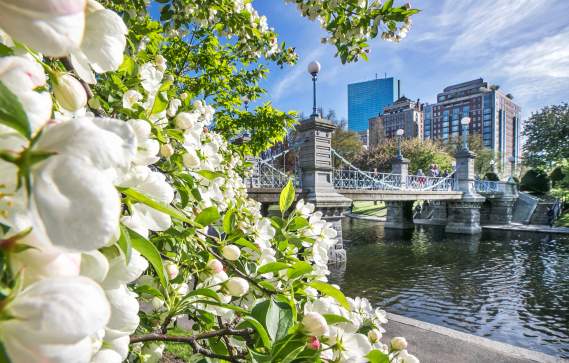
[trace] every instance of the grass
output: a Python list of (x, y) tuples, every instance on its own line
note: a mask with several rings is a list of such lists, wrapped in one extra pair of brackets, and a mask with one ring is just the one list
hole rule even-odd
[(560, 227), (569, 227), (569, 212), (566, 212), (560, 216), (555, 222), (555, 226)]
[(364, 215), (368, 216), (381, 217), (385, 217), (386, 213), (386, 205), (382, 202), (378, 202), (377, 205), (372, 202), (355, 202), (351, 213)]

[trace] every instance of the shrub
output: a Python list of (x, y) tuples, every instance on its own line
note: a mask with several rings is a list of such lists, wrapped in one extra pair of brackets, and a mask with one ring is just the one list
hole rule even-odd
[(557, 166), (549, 175), (552, 182), (553, 186), (562, 186), (563, 184), (563, 179), (567, 176), (562, 167), (563, 166)]
[(485, 180), (494, 181), (498, 181), (500, 180), (498, 175), (494, 172), (487, 172), (484, 177)]
[(551, 180), (549, 176), (543, 170), (535, 169), (531, 169), (526, 172), (526, 174), (522, 177), (520, 186), (521, 190), (533, 192), (538, 193), (546, 193), (550, 191), (551, 187)]

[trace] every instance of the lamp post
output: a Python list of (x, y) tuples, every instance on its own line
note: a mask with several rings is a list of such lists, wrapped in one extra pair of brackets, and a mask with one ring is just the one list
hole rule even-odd
[(247, 95), (246, 97), (246, 95), (241, 98), (244, 105), (246, 111), (248, 111), (248, 107), (250, 100)]
[(397, 153), (396, 157), (398, 160), (402, 160), (403, 158), (401, 151), (401, 140), (404, 133), (404, 131), (403, 129), (399, 129), (396, 131), (397, 145)]
[(315, 117), (318, 116), (316, 104), (316, 84), (317, 76), (321, 69), (321, 64), (317, 61), (313, 61), (308, 65), (307, 69), (309, 74), (311, 74), (313, 83), (313, 111), (311, 117)]
[(492, 159), (490, 162), (491, 167), (491, 171), (494, 173), (496, 173), (495, 169), (496, 161)]
[(463, 150), (467, 151), (469, 150), (468, 145), (468, 125), (469, 125), (471, 121), (470, 117), (464, 117), (461, 119), (462, 131), (463, 144), (462, 146)]
[(509, 161), (511, 165), (510, 176), (510, 181), (514, 181), (515, 170), (516, 164), (515, 166), (516, 160), (516, 158), (512, 155), (508, 157), (508, 161)]

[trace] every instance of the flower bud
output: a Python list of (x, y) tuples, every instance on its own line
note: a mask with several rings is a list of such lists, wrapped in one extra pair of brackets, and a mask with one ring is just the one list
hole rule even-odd
[(175, 263), (171, 262), (167, 262), (165, 266), (166, 271), (170, 280), (174, 279), (178, 276), (179, 272), (179, 268), (178, 267)]
[(174, 154), (174, 150), (173, 146), (169, 143), (165, 144), (162, 144), (160, 147), (160, 153), (163, 157), (168, 158), (169, 158)]
[(164, 300), (161, 299), (157, 297), (153, 297), (153, 298), (151, 301), (152, 305), (154, 310), (159, 310), (164, 304)]
[(245, 279), (238, 277), (232, 277), (226, 282), (226, 286), (227, 292), (231, 295), (236, 297), (240, 297), (244, 295), (248, 292), (249, 288), (249, 284), (248, 283)]
[(87, 103), (87, 95), (85, 90), (79, 81), (71, 75), (66, 73), (61, 73), (56, 75), (53, 84), (53, 93), (58, 103), (67, 110), (72, 111), (76, 111), (84, 107)]
[(179, 295), (184, 296), (189, 292), (189, 288), (188, 284), (184, 283), (180, 283), (182, 284), (173, 284), (171, 285), (175, 292)]
[(157, 69), (163, 72), (166, 70), (167, 66), (167, 62), (165, 58), (162, 55), (158, 54), (155, 58), (155, 62)]
[(182, 157), (184, 165), (185, 166), (190, 169), (196, 168), (199, 167), (201, 162), (199, 157), (196, 153), (195, 151), (184, 153)]
[(188, 96), (188, 93), (187, 92), (183, 92), (180, 96), (181, 100), (186, 100)]
[(308, 348), (312, 350), (319, 350), (321, 345), (320, 342), (317, 337), (313, 336), (310, 336), (308, 340)]
[(222, 250), (222, 254), (224, 258), (230, 261), (234, 261), (239, 259), (241, 251), (240, 251), (239, 247), (238, 247), (234, 245), (226, 245), (228, 246), (224, 246)]
[(216, 259), (212, 259), (214, 260), (210, 260), (207, 264), (208, 269), (212, 271), (214, 273), (218, 273), (223, 271), (223, 267), (222, 263), (218, 260)]
[(303, 329), (305, 333), (311, 336), (320, 336), (324, 335), (328, 333), (329, 329), (328, 325), (325, 319), (321, 314), (314, 312), (306, 313), (302, 321)]
[(371, 343), (378, 343), (382, 336), (382, 333), (377, 329), (373, 329), (368, 332), (368, 338)]
[(187, 129), (191, 127), (198, 121), (199, 116), (200, 115), (194, 112), (180, 112), (175, 118), (175, 126), (180, 129)]
[(400, 350), (406, 349), (408, 344), (407, 343), (406, 339), (403, 337), (393, 337), (390, 343), (392, 349), (399, 351)]

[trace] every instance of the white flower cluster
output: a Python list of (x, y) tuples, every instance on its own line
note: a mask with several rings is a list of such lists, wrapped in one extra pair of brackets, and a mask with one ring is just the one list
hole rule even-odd
[[(209, 129), (216, 111), (202, 99), (191, 103), (186, 93), (169, 99), (167, 90), (171, 85), (164, 56), (138, 66), (137, 80), (140, 86), (124, 92), (117, 114), (136, 115), (124, 120), (93, 115), (85, 108), (97, 100), (89, 98), (83, 84), (71, 74), (50, 68), (56, 58), (67, 57), (67, 64), (84, 83), (97, 83), (97, 74), (117, 70), (122, 62), (127, 30), (120, 17), (93, 0), (55, 0), (15, 2), (11, 0), (0, 0), (0, 28), (5, 32), (4, 43), (14, 53), (0, 58), (0, 96), (13, 102), (16, 121), (0, 125), (0, 247), (9, 261), (10, 273), (17, 282), (0, 306), (0, 338), (12, 362), (121, 362), (128, 358), (130, 337), (140, 325), (139, 314), (148, 314), (151, 329), (166, 329), (172, 323), (183, 329), (192, 330), (197, 322), (189, 318), (188, 311), (213, 313), (226, 325), (242, 318), (225, 304), (249, 310), (265, 299), (259, 280), (279, 289), (296, 282), (284, 269), (259, 271), (263, 267), (279, 261), (311, 262), (310, 280), (326, 281), (329, 249), (336, 243), (337, 232), (311, 204), (299, 201), (292, 215), (307, 218), (309, 223), (296, 231), (302, 244), (280, 248), (277, 242), (279, 237), (274, 220), (260, 216), (260, 204), (247, 198), (246, 189), (238, 170), (242, 168), (242, 158), (232, 152), (224, 138)], [(413, 363), (417, 360), (406, 352), (406, 343), (400, 339), (387, 346), (380, 342), (385, 313), (372, 309), (366, 299), (349, 300), (350, 309), (308, 287), (302, 322), (311, 349), (322, 349), (322, 358), (356, 362), (373, 349), (378, 349), (400, 362)], [(143, 248), (125, 248), (127, 236), (133, 236), (153, 246), (149, 236), (168, 236), (160, 247), (164, 259), (163, 274), (144, 274), (149, 265)], [(131, 349), (145, 362), (159, 361), (165, 345), (152, 343)], [(268, 32), (265, 18), (258, 15), (247, 0), (236, 1), (234, 11), (251, 13), (251, 22), (259, 31)], [(172, 207), (181, 205), (182, 196), (174, 188), (174, 179), (183, 177), (192, 185), (183, 212)], [(194, 225), (189, 221), (212, 209), (218, 214), (214, 222)], [(179, 256), (195, 248), (209, 257), (187, 262)], [(227, 240), (218, 237), (234, 227), (242, 238)], [(212, 21), (216, 19), (216, 10), (187, 7), (187, 12), (207, 11)], [(186, 227), (192, 233), (176, 242), (167, 232), (185, 233)], [(326, 313), (347, 319), (336, 324), (327, 324)], [(229, 338), (236, 349), (247, 350), (246, 341)], [(162, 166), (172, 161), (181, 171), (167, 173)], [(216, 296), (217, 304), (194, 292), (200, 290)], [(172, 222), (179, 211), (188, 225)], [(156, 259), (149, 258), (157, 272)], [(370, 327), (366, 336), (361, 329)]]
[[(0, 125), (0, 149), (5, 156), (0, 161), (0, 223), (6, 228), (0, 235), (4, 250), (9, 254), (11, 272), (20, 279), (19, 285), (4, 302), (0, 327), (2, 342), (12, 362), (122, 362), (128, 355), (129, 337), (139, 325), (137, 296), (128, 289), (127, 284), (135, 280), (148, 266), (147, 261), (135, 250), (128, 261), (119, 249), (112, 247), (120, 235), (121, 198), (116, 189), (144, 159), (141, 154), (145, 144), (143, 127), (110, 118), (98, 118), (85, 112), (86, 92), (78, 80), (69, 74), (52, 72), (49, 76), (57, 107), (72, 112), (80, 111), (72, 121), (59, 112), (52, 118), (52, 100), (49, 92), (35, 90), (49, 87), (40, 54), (27, 53), (0, 58), (0, 80), (7, 90), (18, 98), (30, 126), (28, 131)], [(16, 42), (24, 44), (46, 56), (57, 57), (68, 56), (78, 75), (86, 82), (96, 83), (93, 71), (99, 73), (116, 70), (122, 62), (127, 30), (121, 18), (95, 1), (60, 0), (26, 2), (0, 1), (0, 28), (7, 33), (3, 42), (10, 47)]]

